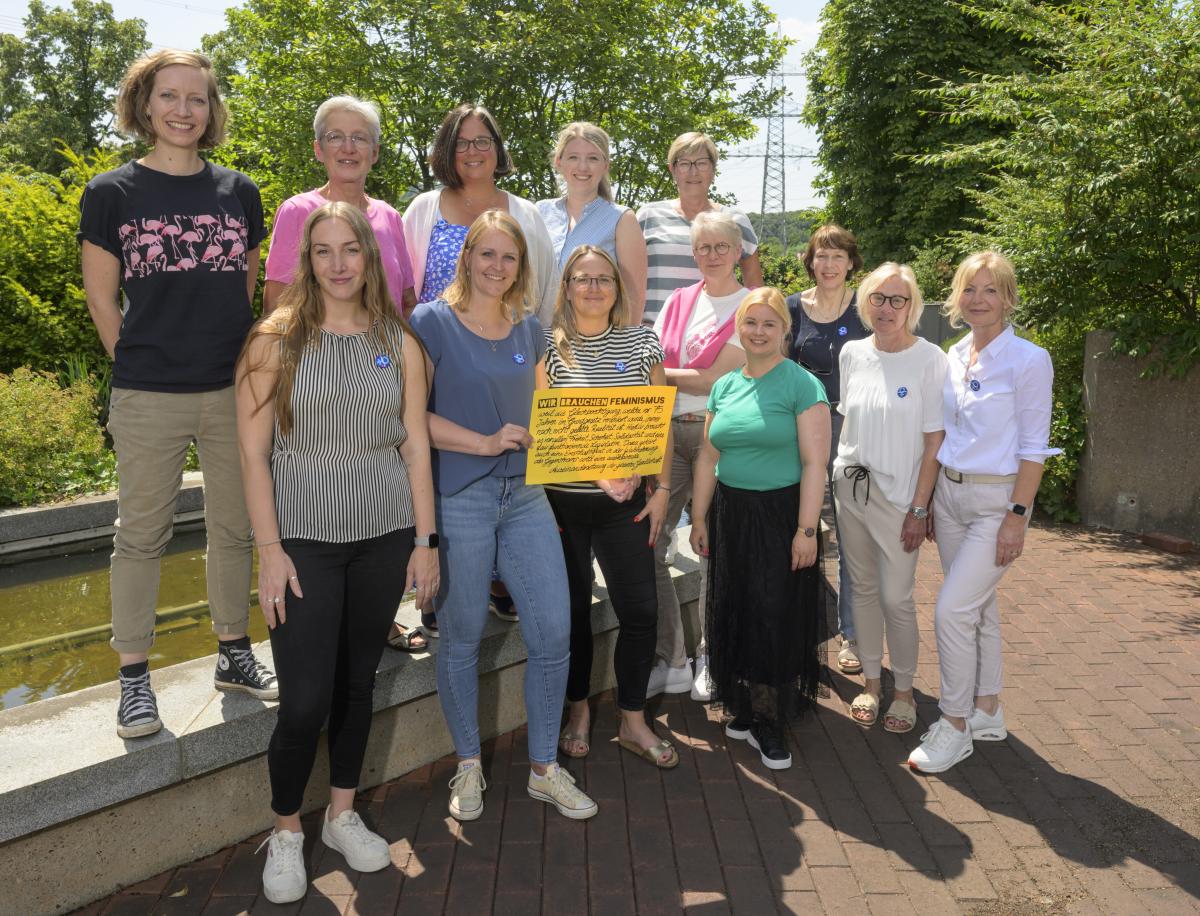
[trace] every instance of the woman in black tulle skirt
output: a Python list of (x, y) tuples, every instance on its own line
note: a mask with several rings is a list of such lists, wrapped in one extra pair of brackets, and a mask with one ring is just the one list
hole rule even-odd
[(706, 627), (713, 698), (735, 714), (725, 728), (728, 736), (749, 741), (770, 769), (783, 769), (792, 765), (783, 722), (799, 698), (815, 696), (821, 667), (817, 651), (825, 635), (824, 588), (819, 571), (819, 522), (830, 436), (830, 412), (820, 381), (782, 354), (790, 319), (782, 295), (772, 287), (753, 291), (738, 308), (737, 327), (747, 364), (717, 380), (709, 397), (704, 446), (696, 467), (693, 495), (692, 547), (709, 559)]

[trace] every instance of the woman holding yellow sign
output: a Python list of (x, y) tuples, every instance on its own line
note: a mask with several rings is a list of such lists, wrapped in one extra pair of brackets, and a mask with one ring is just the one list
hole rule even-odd
[(736, 312), (736, 325), (746, 356), (746, 366), (723, 376), (714, 384), (708, 402), (704, 444), (694, 472), (692, 547), (709, 561), (706, 627), (712, 695), (735, 715), (725, 728), (727, 736), (749, 741), (769, 769), (786, 769), (792, 764), (783, 721), (800, 694), (814, 696), (821, 667), (817, 649), (825, 632), (824, 591), (820, 572), (818, 531), (830, 442), (830, 413), (823, 387), (812, 374), (782, 354), (791, 320), (781, 293), (766, 286), (750, 293)]
[[(658, 612), (653, 548), (667, 510), (671, 468), (668, 462), (648, 500), (638, 475), (618, 480), (546, 484), (546, 490), (559, 525), (566, 562), (571, 604), (571, 656), (567, 687), (570, 715), (559, 739), (559, 749), (569, 757), (580, 758), (589, 754), (590, 710), (588, 700), (593, 653), (591, 619), (592, 553), (598, 561), (620, 626), (614, 657), (620, 720), (618, 745), (664, 769), (676, 767), (680, 758), (669, 741), (660, 740), (644, 719), (646, 688), (655, 657)], [(551, 329), (547, 331), (546, 378), (549, 388), (666, 385), (662, 348), (654, 331), (630, 320), (630, 301), (615, 261), (600, 247), (582, 244), (565, 261)]]

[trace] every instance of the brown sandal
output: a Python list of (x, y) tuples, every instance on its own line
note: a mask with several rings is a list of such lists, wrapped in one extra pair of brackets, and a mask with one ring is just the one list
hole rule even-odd
[(407, 630), (397, 625), (397, 632), (390, 635), (387, 640), (388, 646), (399, 651), (412, 653), (429, 651), (429, 643), (419, 626)]

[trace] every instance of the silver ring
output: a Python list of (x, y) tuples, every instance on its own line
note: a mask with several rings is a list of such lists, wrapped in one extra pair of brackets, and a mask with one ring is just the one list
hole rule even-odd
[(280, 597), (274, 597), (270, 600), (276, 604), (280, 602)]
[(294, 575), (293, 576), (289, 576), (289, 581), (298, 581), (298, 577)]

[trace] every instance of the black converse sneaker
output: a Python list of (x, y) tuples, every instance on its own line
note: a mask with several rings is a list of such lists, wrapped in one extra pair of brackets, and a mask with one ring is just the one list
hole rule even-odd
[(159, 731), (163, 726), (158, 714), (156, 697), (150, 685), (150, 677), (148, 668), (144, 663), (140, 666), (126, 666), (141, 672), (129, 675), (123, 670), (119, 672), (120, 696), (118, 711), (117, 733), (122, 738), (132, 738), (151, 735)]
[(244, 691), (262, 700), (276, 700), (279, 694), (277, 676), (256, 659), (248, 639), (235, 641), (220, 642), (214, 681), (215, 687), (219, 689)]
[(788, 769), (792, 764), (792, 758), (787, 746), (783, 730), (777, 723), (759, 720), (752, 725), (748, 738), (749, 744), (759, 751), (762, 762), (767, 768), (775, 770)]

